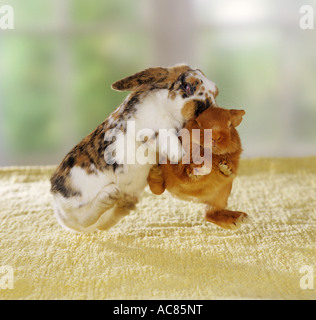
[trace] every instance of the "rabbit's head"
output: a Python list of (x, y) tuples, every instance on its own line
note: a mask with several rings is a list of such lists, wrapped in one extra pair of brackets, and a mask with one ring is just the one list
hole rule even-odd
[(157, 105), (169, 106), (176, 107), (176, 109), (181, 111), (181, 114), (184, 120), (188, 120), (198, 116), (202, 112), (209, 107), (217, 105), (215, 99), (218, 94), (218, 90), (214, 82), (210, 81), (200, 69), (192, 69), (186, 65), (177, 65), (169, 68), (155, 67), (147, 69), (113, 83), (112, 88), (118, 91), (132, 91), (137, 98), (144, 98), (150, 93), (155, 94), (158, 100)]

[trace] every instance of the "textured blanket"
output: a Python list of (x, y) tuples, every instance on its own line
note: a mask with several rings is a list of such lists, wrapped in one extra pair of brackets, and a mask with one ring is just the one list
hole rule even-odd
[(0, 169), (0, 299), (316, 299), (316, 291), (314, 281), (316, 270), (316, 157), (296, 159), (242, 159), (239, 176), (235, 180), (229, 203), (229, 208), (247, 212), (251, 220), (236, 231), (224, 230), (203, 220), (203, 206), (174, 199), (167, 193), (156, 197), (147, 189), (137, 209), (107, 233), (99, 231), (91, 234), (82, 234), (66, 231), (59, 226), (52, 212), (49, 179), (54, 167), (12, 167)]

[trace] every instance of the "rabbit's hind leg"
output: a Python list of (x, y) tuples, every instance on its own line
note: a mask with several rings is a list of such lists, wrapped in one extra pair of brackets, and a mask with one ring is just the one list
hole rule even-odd
[(103, 188), (95, 197), (95, 198), (85, 203), (80, 203), (79, 199), (67, 199), (62, 201), (58, 201), (60, 197), (56, 199), (55, 204), (55, 213), (58, 220), (61, 225), (68, 229), (80, 232), (93, 232), (96, 228), (96, 224), (105, 211), (107, 211), (113, 207), (123, 196), (123, 194), (115, 183), (111, 183)]
[(138, 203), (138, 198), (133, 196), (127, 195), (125, 193), (124, 197), (117, 201), (117, 202), (113, 208), (103, 213), (98, 222), (97, 227), (100, 230), (107, 230), (114, 226), (116, 224), (123, 218), (130, 213), (131, 210), (135, 210), (136, 206), (137, 201)]

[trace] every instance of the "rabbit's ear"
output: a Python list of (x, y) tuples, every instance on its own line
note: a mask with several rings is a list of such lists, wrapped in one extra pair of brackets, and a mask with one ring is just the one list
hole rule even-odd
[(233, 126), (236, 127), (241, 123), (242, 119), (242, 118), (245, 114), (245, 111), (243, 110), (237, 110), (233, 109), (231, 110), (230, 111), (231, 117), (231, 121)]
[(153, 68), (149, 68), (130, 76), (120, 80), (112, 84), (112, 89), (119, 91), (134, 91), (143, 88), (151, 87), (156, 84), (162, 82), (167, 78), (169, 73), (168, 69), (160, 67), (155, 67)]

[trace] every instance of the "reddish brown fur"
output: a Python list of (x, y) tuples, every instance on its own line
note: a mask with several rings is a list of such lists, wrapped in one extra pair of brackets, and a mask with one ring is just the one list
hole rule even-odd
[(182, 109), (182, 111), (181, 112), (185, 119), (191, 119), (195, 116), (194, 115), (196, 108), (195, 101), (193, 100), (191, 100), (187, 102)]
[[(208, 108), (194, 120), (189, 120), (185, 128), (189, 130), (192, 141), (192, 129), (212, 129), (212, 172), (206, 175), (194, 175), (194, 169), (202, 168), (202, 164), (198, 165), (192, 162), (192, 148), (185, 146), (183, 147), (190, 152), (190, 164), (172, 164), (168, 163), (153, 167), (150, 172), (148, 177), (148, 181), (151, 191), (156, 194), (161, 194), (166, 189), (179, 198), (185, 200), (195, 200), (207, 205), (206, 215), (205, 219), (224, 228), (233, 229), (248, 215), (242, 212), (226, 210), (227, 201), (231, 191), (233, 180), (236, 175), (238, 168), (240, 155), (242, 151), (240, 139), (237, 130), (234, 128), (239, 125), (245, 112), (242, 110), (228, 110), (220, 108)], [(204, 137), (203, 130), (201, 130), (200, 143), (201, 150), (203, 150), (204, 142)]]

